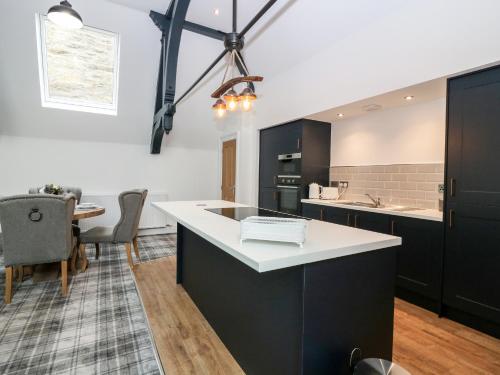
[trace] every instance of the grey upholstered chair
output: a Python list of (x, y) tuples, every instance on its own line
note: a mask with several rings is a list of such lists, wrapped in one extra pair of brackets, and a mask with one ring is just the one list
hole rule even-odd
[[(82, 189), (77, 187), (74, 187), (62, 186), (63, 192), (66, 193), (70, 193), (75, 195), (76, 199), (76, 203), (79, 204), (81, 200), (82, 194)], [(40, 194), (40, 190), (44, 188), (42, 187), (34, 187), (29, 189), (29, 194)]]
[(80, 255), (84, 261), (84, 267), (86, 267), (86, 259), (85, 250), (86, 244), (94, 243), (96, 247), (96, 259), (98, 259), (100, 250), (99, 243), (111, 243), (124, 244), (126, 250), (129, 266), (133, 269), (133, 262), (131, 252), (131, 243), (133, 243), (135, 255), (139, 260), (139, 254), (137, 242), (137, 236), (139, 223), (143, 207), (148, 191), (137, 189), (123, 192), (119, 196), (119, 202), (121, 213), (120, 221), (113, 227), (94, 227), (87, 231), (80, 234)]
[(37, 195), (19, 195), (0, 199), (0, 221), (2, 225), (3, 237), (3, 251), (6, 275), (5, 294), (5, 302), (10, 304), (12, 296), (13, 267), (56, 262), (61, 262), (62, 286), (62, 295), (67, 296), (67, 262), (71, 255), (76, 255), (76, 241), (72, 233), (72, 221), (76, 198), (71, 194), (59, 196), (39, 194)]

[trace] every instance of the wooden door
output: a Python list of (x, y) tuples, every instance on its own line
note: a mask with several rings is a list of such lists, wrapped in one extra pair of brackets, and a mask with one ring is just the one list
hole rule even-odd
[(236, 140), (232, 139), (224, 142), (222, 149), (222, 180), (221, 193), (222, 199), (228, 201), (235, 202), (235, 194), (236, 172)]
[(451, 79), (448, 84), (447, 174), (447, 184), (445, 226), (444, 304), (496, 323), (500, 323), (500, 177), (499, 169), (500, 151), (500, 66), (460, 77)]

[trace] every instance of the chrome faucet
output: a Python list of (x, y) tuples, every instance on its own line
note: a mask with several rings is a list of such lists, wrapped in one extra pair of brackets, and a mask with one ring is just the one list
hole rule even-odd
[(371, 196), (370, 194), (366, 193), (365, 195), (373, 202), (376, 208), (381, 207), (382, 205), (380, 197), (376, 198), (376, 199)]

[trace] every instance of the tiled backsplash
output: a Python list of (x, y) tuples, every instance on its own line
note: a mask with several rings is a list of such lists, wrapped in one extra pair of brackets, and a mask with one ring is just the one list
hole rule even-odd
[(438, 191), (438, 186), (444, 182), (444, 164), (438, 164), (406, 164), (359, 166), (336, 166), (330, 168), (330, 181), (349, 181), (349, 187), (343, 199), (369, 201), (364, 194), (368, 193), (375, 197), (381, 197), (381, 203), (413, 206), (417, 207), (438, 209), (438, 199), (443, 197)]

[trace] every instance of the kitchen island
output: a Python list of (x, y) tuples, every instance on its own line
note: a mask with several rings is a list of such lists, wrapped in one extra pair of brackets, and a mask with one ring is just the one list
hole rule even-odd
[[(240, 243), (240, 228), (238, 212), (253, 212), (247, 206), (223, 201), (156, 202), (155, 206), (178, 222), (177, 282), (181, 284), (242, 368), (247, 374), (348, 374), (351, 352), (356, 348), (360, 349), (363, 357), (392, 358), (393, 311), (394, 304), (395, 256), (394, 247), (401, 244), (401, 238), (313, 220), (308, 223), (307, 236), (303, 249), (293, 244), (258, 241), (247, 241)], [(208, 209), (220, 208), (215, 213)]]

